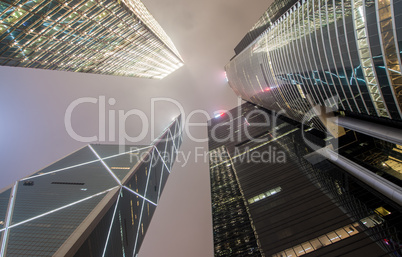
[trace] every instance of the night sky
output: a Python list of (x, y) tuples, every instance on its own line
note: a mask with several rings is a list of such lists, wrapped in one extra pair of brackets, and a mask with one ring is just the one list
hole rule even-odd
[[(183, 107), (186, 118), (194, 111), (199, 110), (188, 121), (192, 123), (204, 123), (204, 126), (193, 126), (185, 136), (181, 150), (189, 161), (185, 163), (183, 156), (179, 155), (165, 188), (140, 251), (140, 257), (154, 257), (158, 256), (171, 257), (198, 257), (213, 256), (212, 227), (208, 163), (201, 157), (195, 158), (195, 152), (201, 153), (208, 150), (207, 144), (206, 115), (213, 117), (215, 111), (232, 109), (239, 101), (226, 82), (224, 75), (224, 66), (234, 54), (233, 49), (268, 7), (271, 1), (255, 0), (250, 1), (242, 0), (142, 0), (148, 9), (171, 38), (185, 62), (184, 66), (162, 80), (155, 80), (20, 68), (0, 67), (0, 156), (1, 170), (0, 189), (50, 164), (87, 144), (75, 140), (66, 131), (64, 119), (67, 107), (74, 101), (83, 97), (101, 100), (104, 96), (106, 103), (104, 111), (116, 113), (135, 109), (145, 113), (151, 125), (151, 106), (152, 98), (167, 98), (176, 100)], [(83, 136), (99, 136), (99, 104), (84, 103), (78, 106), (72, 114), (72, 126), (76, 133)], [(178, 106), (164, 100), (155, 102), (155, 121), (154, 132), (157, 136), (179, 112)], [(106, 140), (100, 143), (118, 143), (120, 127), (106, 116)], [(124, 130), (132, 137), (139, 135), (143, 124), (139, 118), (133, 116), (127, 119)], [(147, 144), (151, 142), (151, 132), (136, 144)], [(109, 122), (116, 131), (114, 140), (109, 137)], [(107, 103), (112, 97), (115, 101), (114, 106)]]

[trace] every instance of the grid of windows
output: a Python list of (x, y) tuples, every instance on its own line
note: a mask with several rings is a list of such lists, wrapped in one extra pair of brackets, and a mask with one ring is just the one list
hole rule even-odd
[[(313, 105), (319, 105), (355, 113), (400, 120), (402, 116), (402, 90), (401, 59), (399, 46), (401, 38), (396, 35), (401, 23), (396, 23), (402, 8), (401, 1), (380, 0), (300, 0), (285, 12), (266, 30), (252, 43), (225, 66), (230, 85), (236, 93), (246, 100), (275, 111), (285, 110), (287, 116), (300, 122), (307, 119)], [(312, 124), (319, 129), (324, 129), (319, 120), (311, 119)], [(270, 17), (266, 12), (259, 22), (263, 22)]]
[(213, 217), (214, 245), (215, 256), (244, 256), (248, 255), (257, 256), (262, 256), (258, 245), (258, 241), (254, 233), (252, 222), (246, 209), (245, 200), (235, 176), (235, 173), (230, 163), (230, 158), (224, 146), (210, 150), (210, 168), (211, 190), (211, 196)]
[(1, 0), (0, 5), (0, 65), (15, 66), (90, 73), (151, 78), (163, 78), (183, 65), (181, 58), (170, 39), (140, 1), (136, 0), (119, 1), (109, 0), (98, 1), (92, 0), (63, 1), (53, 0), (34, 0), (30, 1), (16, 0)]
[[(300, 123), (282, 116), (277, 117), (274, 123), (269, 123), (268, 127), (251, 121), (256, 109), (261, 110), (253, 120), (265, 116), (271, 117), (273, 112), (258, 108), (249, 103), (245, 104), (209, 121), (211, 191), (214, 232), (215, 255), (236, 256), (234, 248), (242, 239), (236, 229), (243, 224), (242, 220), (244, 212), (248, 214), (262, 253), (266, 256), (298, 256), (309, 254), (316, 256), (382, 256), (386, 253), (400, 255), (400, 226), (401, 222), (399, 206), (372, 190), (340, 168), (328, 161), (319, 162), (313, 165), (304, 157), (314, 150), (308, 148), (307, 142), (323, 147), (340, 140), (337, 145), (340, 154), (347, 153), (354, 156), (362, 153), (372, 147), (356, 133), (349, 131), (339, 139), (334, 139), (315, 129), (300, 129)], [(243, 126), (249, 129), (248, 134), (253, 138), (245, 140), (241, 137), (226, 137), (229, 130), (242, 132)], [(377, 161), (379, 156), (375, 151), (358, 157), (369, 163), (369, 157), (383, 166), (384, 159)], [(388, 153), (394, 160), (398, 159), (399, 147), (394, 145)], [(236, 201), (238, 196), (243, 196), (248, 200), (242, 210), (241, 201)], [(284, 161), (275, 157), (280, 155), (282, 150), (286, 155)], [(263, 154), (253, 154), (266, 152), (272, 158), (262, 158)], [(247, 158), (247, 156), (259, 156), (260, 158)], [(246, 119), (250, 121), (248, 125), (242, 121)], [(280, 192), (273, 195), (280, 186)]]

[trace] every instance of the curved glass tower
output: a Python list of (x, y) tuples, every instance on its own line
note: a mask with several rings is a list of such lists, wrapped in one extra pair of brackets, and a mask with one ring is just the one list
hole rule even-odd
[[(402, 1), (382, 0), (329, 0), (304, 0), (302, 1), (277, 1), (272, 5), (235, 49), (236, 55), (225, 67), (230, 85), (236, 93), (244, 99), (271, 110), (279, 111), (284, 110), (287, 116), (298, 121), (303, 121), (313, 107), (319, 105), (364, 117), (378, 117), (400, 121), (402, 117), (402, 78), (401, 74), (402, 22)], [(312, 118), (310, 123), (323, 131), (323, 124), (316, 118)]]

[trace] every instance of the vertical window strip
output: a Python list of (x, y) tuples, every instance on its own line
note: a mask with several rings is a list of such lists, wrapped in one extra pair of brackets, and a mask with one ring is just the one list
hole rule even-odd
[(350, 42), (348, 37), (348, 33), (346, 25), (346, 17), (353, 14), (352, 9), (352, 0), (344, 0), (343, 3), (344, 3), (343, 8), (343, 23), (345, 40), (350, 66), (352, 69), (352, 74), (350, 80), (351, 87), (353, 87), (352, 81), (355, 81), (356, 85), (356, 88), (358, 92), (358, 96), (357, 94), (356, 96), (352, 88), (351, 92), (353, 93), (353, 97), (354, 99), (358, 98), (362, 101), (356, 101), (359, 113), (364, 113), (369, 114), (369, 112), (366, 105), (364, 100), (360, 89), (360, 85), (358, 81), (356, 72), (359, 66), (361, 67), (361, 63), (360, 62), (358, 67), (354, 67), (353, 64), (353, 60), (350, 53), (350, 48), (349, 44)]
[(402, 78), (400, 64), (400, 55), (395, 51), (398, 49), (395, 43), (395, 39), (394, 30), (395, 27), (394, 22), (394, 18), (391, 11), (391, 0), (383, 0), (381, 1), (376, 1), (376, 7), (377, 23), (382, 51), (385, 62), (385, 70), (392, 90), (391, 90), (394, 101), (395, 101), (397, 110), (401, 119), (402, 117), (402, 100), (398, 101), (401, 97), (398, 95), (402, 94)]
[(284, 23), (285, 37), (285, 43), (283, 47), (284, 57), (288, 65), (288, 68), (285, 75), (288, 76), (288, 82), (289, 92), (298, 109), (304, 113), (307, 113), (308, 110), (304, 104), (299, 100), (302, 100), (297, 89), (296, 84), (303, 83), (297, 79), (294, 74), (297, 70), (295, 67), (295, 63), (296, 59), (294, 58), (294, 54), (291, 48), (292, 38), (294, 36), (293, 32), (291, 28), (296, 25), (291, 21), (294, 21), (295, 12), (291, 12), (287, 18)]
[[(340, 103), (342, 107), (342, 109), (346, 109), (342, 101), (339, 93), (337, 89), (336, 84), (334, 80), (332, 75), (331, 66), (329, 63), (329, 60), (326, 49), (330, 49), (332, 53), (332, 50), (331, 45), (325, 45), (325, 34), (324, 36), (325, 30), (325, 23), (327, 28), (327, 32), (328, 32), (326, 36), (329, 36), (329, 27), (328, 18), (327, 13), (328, 15), (328, 10), (327, 1), (325, 1), (319, 0), (319, 6), (318, 10), (319, 16), (319, 21), (321, 25), (320, 32), (323, 50), (325, 60), (326, 70), (324, 68), (323, 72), (324, 77), (327, 78), (327, 76), (325, 73), (329, 74), (330, 79), (332, 83), (333, 84), (329, 83), (330, 90), (332, 98), (334, 96), (338, 97), (338, 99), (333, 99), (333, 104), (338, 107), (338, 103)], [(325, 18), (325, 20), (322, 19), (323, 15)]]
[[(331, 2), (326, 2), (326, 11), (327, 31), (329, 39), (328, 40), (332, 58), (332, 64), (334, 69), (336, 73), (338, 83), (342, 93), (343, 94), (339, 95), (339, 91), (337, 91), (340, 98), (340, 102), (341, 102), (344, 109), (345, 110), (353, 111), (349, 100), (346, 94), (344, 86), (339, 73), (339, 68), (336, 63), (334, 52), (335, 47), (339, 49), (339, 45), (333, 46), (331, 38), (337, 35), (331, 35), (330, 30), (330, 24), (334, 27), (334, 31), (337, 32), (336, 13), (336, 6), (334, 0)], [(330, 22), (330, 15), (333, 15), (332, 19)], [(343, 104), (345, 101), (347, 105)], [(327, 6), (330, 4), (330, 7)]]
[[(307, 29), (305, 41), (306, 49), (308, 49), (309, 54), (307, 54), (310, 65), (311, 75), (314, 82), (315, 87), (319, 93), (320, 97), (319, 97), (322, 106), (325, 106), (325, 99), (322, 91), (323, 87), (322, 80), (319, 78), (317, 83), (317, 79), (314, 74), (314, 71), (317, 71), (318, 69), (314, 52), (314, 47), (313, 49), (311, 34), (314, 32), (315, 28), (311, 28), (310, 24), (311, 26), (312, 22), (314, 26), (314, 20), (312, 21), (310, 20), (310, 16), (313, 15), (313, 8), (311, 7), (314, 3), (312, 2), (315, 0), (309, 0), (305, 3), (307, 3), (305, 10), (305, 18), (307, 25)], [(309, 38), (310, 44), (307, 43), (307, 37)]]
[(353, 18), (355, 29), (356, 40), (360, 62), (362, 66), (363, 75), (365, 79), (369, 94), (375, 108), (377, 115), (381, 117), (391, 118), (385, 104), (382, 94), (379, 87), (371, 53), (366, 30), (365, 13), (365, 3), (361, 0), (355, 0), (352, 6), (353, 10)]

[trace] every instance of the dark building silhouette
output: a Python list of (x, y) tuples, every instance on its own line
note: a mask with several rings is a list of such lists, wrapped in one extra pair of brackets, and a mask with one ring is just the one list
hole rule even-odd
[(1, 241), (0, 256), (135, 256), (138, 252), (172, 167), (177, 152), (181, 144), (181, 121), (179, 116), (151, 145), (137, 146), (97, 145), (88, 145), (25, 178), (20, 180), (0, 193), (0, 225)]
[[(246, 103), (208, 121), (213, 228), (215, 256), (343, 256), (401, 256), (402, 214), (400, 199), (402, 183), (397, 163), (401, 162), (402, 147), (391, 143), (350, 130), (346, 131), (344, 136), (337, 138), (283, 116), (250, 103)], [(382, 183), (395, 195), (390, 196), (368, 182), (367, 177), (373, 178), (375, 182)], [(337, 160), (318, 154), (323, 149), (328, 149), (339, 156)], [(349, 163), (354, 169), (344, 165)]]

